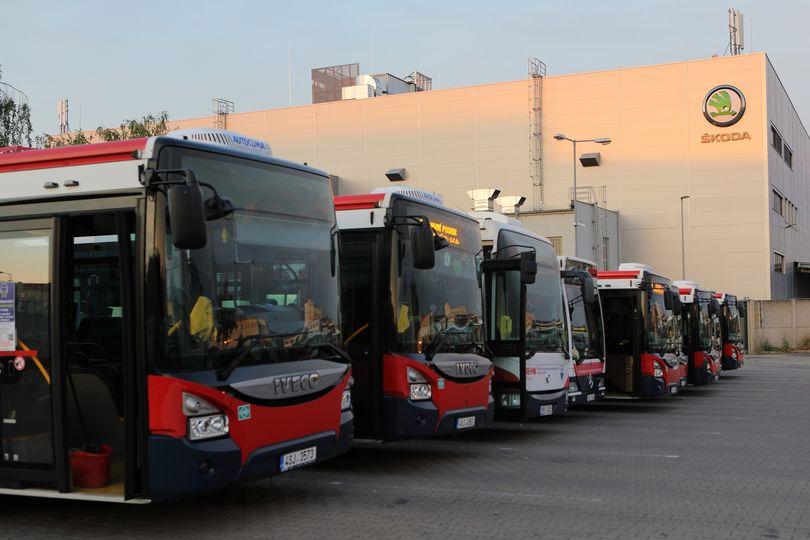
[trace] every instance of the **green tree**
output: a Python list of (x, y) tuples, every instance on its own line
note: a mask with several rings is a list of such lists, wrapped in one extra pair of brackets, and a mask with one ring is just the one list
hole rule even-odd
[[(0, 81), (0, 147), (21, 145), (32, 146), (31, 138), (32, 126), (30, 116), (30, 109), (25, 94), (8, 84)], [(0, 79), (2, 79), (2, 73), (0, 69)]]
[(163, 135), (170, 130), (168, 113), (163, 111), (157, 115), (147, 114), (140, 120), (124, 120), (118, 128), (112, 128), (98, 127), (93, 135), (89, 137), (82, 131), (57, 135), (44, 134), (36, 138), (37, 147), (48, 148), (60, 147), (98, 142), (118, 141), (144, 137)]
[(141, 120), (133, 119), (123, 121), (118, 128), (109, 128), (99, 127), (96, 131), (96, 138), (102, 141), (112, 141), (125, 140), (137, 138), (164, 135), (169, 131), (169, 117), (167, 111), (163, 111), (157, 115), (151, 114), (145, 115)]
[(52, 135), (45, 133), (41, 136), (37, 136), (35, 139), (35, 145), (39, 148), (51, 148), (69, 146), (73, 145), (88, 144), (92, 141), (81, 131), (76, 131), (76, 132), (57, 135)]

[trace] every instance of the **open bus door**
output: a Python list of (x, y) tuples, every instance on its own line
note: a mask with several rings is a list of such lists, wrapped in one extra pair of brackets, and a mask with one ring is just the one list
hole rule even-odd
[(486, 329), (486, 343), (494, 357), (517, 358), (518, 366), (516, 371), (521, 375), (508, 385), (518, 388), (520, 417), (525, 421), (528, 417), (528, 398), (526, 370), (527, 351), (526, 346), (526, 285), (535, 282), (537, 267), (534, 251), (520, 252), (518, 257), (507, 259), (491, 259), (481, 262), (481, 268), (484, 296), (485, 319), (488, 323)]
[[(0, 457), (0, 491), (6, 494), (34, 494), (38, 491), (66, 494), (81, 492), (82, 498), (119, 499), (135, 498), (142, 494), (138, 435), (134, 419), (142, 415), (136, 393), (135, 344), (133, 319), (135, 286), (135, 202), (130, 198), (125, 209), (81, 213), (84, 204), (72, 203), (70, 216), (58, 214), (69, 208), (49, 207), (55, 217), (44, 219), (10, 219), (0, 222), (0, 250), (4, 254), (0, 277)], [(106, 487), (95, 489), (85, 488), (71, 473), (71, 452), (111, 453), (110, 481)], [(3, 211), (6, 216), (17, 214), (12, 207)]]

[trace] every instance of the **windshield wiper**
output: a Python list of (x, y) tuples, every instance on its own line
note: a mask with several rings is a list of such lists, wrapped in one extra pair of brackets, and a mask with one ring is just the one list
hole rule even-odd
[(265, 339), (288, 337), (299, 335), (305, 332), (277, 333), (269, 333), (258, 334), (250, 336), (244, 336), (239, 339), (238, 347), (241, 347), (244, 343), (249, 341), (250, 345), (233, 359), (226, 367), (217, 371), (217, 379), (221, 381), (227, 380), (233, 372), (244, 360), (252, 351), (259, 342)]
[(424, 354), (426, 359), (430, 361), (435, 356), (446, 341), (449, 333), (445, 332), (438, 335), (436, 339), (430, 341), (426, 349)]
[(333, 343), (325, 342), (320, 342), (314, 343), (300, 345), (288, 348), (289, 349), (303, 349), (309, 352), (314, 353), (322, 349), (327, 349), (347, 363), (351, 363), (352, 360), (348, 353)]

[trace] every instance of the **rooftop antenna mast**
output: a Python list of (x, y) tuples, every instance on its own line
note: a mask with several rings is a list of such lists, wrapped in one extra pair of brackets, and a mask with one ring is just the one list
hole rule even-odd
[(227, 115), (234, 112), (235, 110), (234, 102), (221, 98), (214, 98), (212, 101), (213, 107), (213, 111), (216, 115), (215, 120), (215, 127), (218, 129), (226, 129), (227, 119)]
[(728, 11), (728, 20), (729, 42), (728, 48), (731, 55), (740, 55), (744, 49), (744, 21), (743, 14), (738, 9), (730, 8)]
[(67, 98), (58, 101), (57, 109), (59, 126), (59, 134), (66, 134), (70, 132), (69, 123), (69, 103)]

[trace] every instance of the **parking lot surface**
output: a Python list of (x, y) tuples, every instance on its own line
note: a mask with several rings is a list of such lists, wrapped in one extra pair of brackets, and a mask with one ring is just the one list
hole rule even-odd
[(742, 371), (724, 373), (717, 385), (687, 388), (679, 397), (658, 401), (610, 401), (573, 410), (566, 416), (523, 424), (511, 423), (445, 438), (360, 447), (331, 462), (212, 495), (169, 504), (134, 506), (2, 497), (0, 537), (107, 538), (118, 535), (160, 538), (534, 538), (810, 538), (810, 424), (808, 420), (810, 385), (810, 356), (750, 357)]

